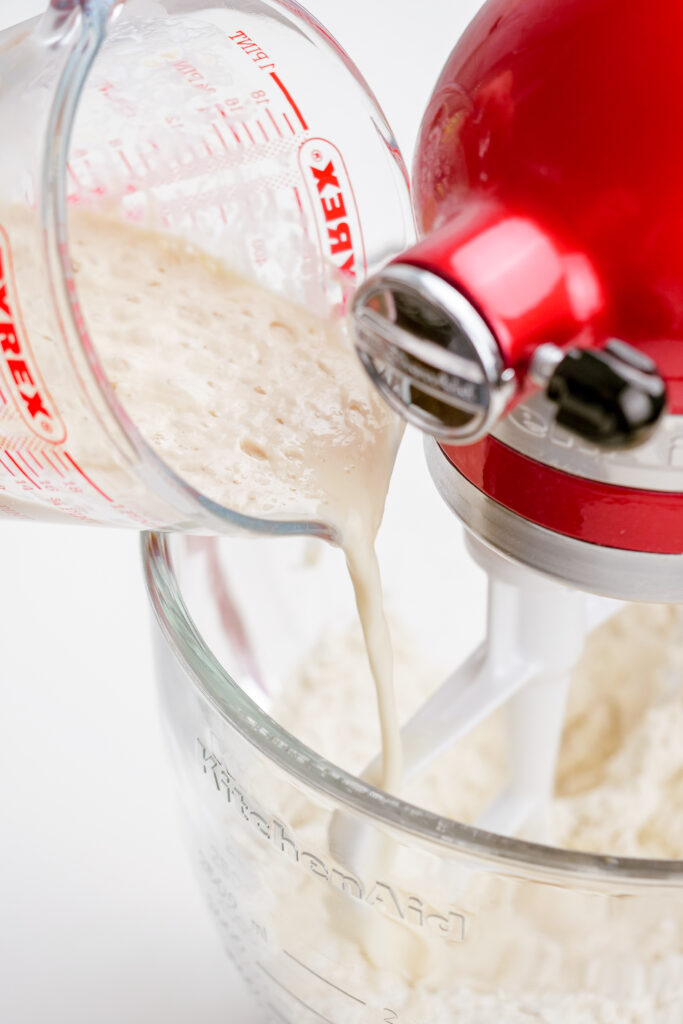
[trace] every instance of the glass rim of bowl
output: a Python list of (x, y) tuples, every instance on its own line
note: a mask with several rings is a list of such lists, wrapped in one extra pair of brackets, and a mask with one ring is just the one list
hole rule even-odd
[(475, 860), (480, 868), (483, 860), (504, 873), (532, 872), (539, 881), (570, 883), (575, 886), (585, 883), (623, 892), (624, 887), (683, 885), (683, 861), (609, 856), (568, 850), (491, 833), (423, 809), (384, 792), (326, 760), (284, 729), (254, 702), (224, 668), (204, 640), (186, 606), (173, 565), (170, 534), (151, 532), (142, 535), (142, 556), (147, 589), (161, 633), (179, 663), (206, 700), (251, 746), (285, 773), (328, 800), (417, 844), (437, 848), (442, 855), (452, 854)]

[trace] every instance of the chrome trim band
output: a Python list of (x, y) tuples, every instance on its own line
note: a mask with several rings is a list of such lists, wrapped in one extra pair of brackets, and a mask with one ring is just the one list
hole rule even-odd
[(481, 540), (505, 556), (537, 571), (563, 584), (606, 597), (635, 602), (666, 603), (683, 603), (683, 555), (667, 555), (628, 551), (594, 545), (555, 533), (525, 519), (501, 505), (472, 485), (449, 461), (433, 439), (426, 439), (425, 447), (428, 466), (441, 496), (469, 530)]
[(664, 417), (650, 440), (640, 446), (624, 450), (606, 450), (581, 439), (555, 423), (555, 406), (542, 394), (537, 394), (517, 407), (495, 426), (491, 436), (518, 453), (550, 467), (574, 476), (624, 488), (672, 493), (683, 492), (683, 416), (670, 414)]

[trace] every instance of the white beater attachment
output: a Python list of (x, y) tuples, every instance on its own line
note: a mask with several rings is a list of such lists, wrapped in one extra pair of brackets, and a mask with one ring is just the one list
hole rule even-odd
[[(504, 557), (469, 536), (469, 551), (489, 575), (487, 636), (482, 645), (457, 669), (403, 727), (404, 782), (411, 783), (482, 721), (504, 705), (507, 714), (508, 784), (477, 821), (476, 826), (504, 835), (521, 834), (539, 841), (547, 840), (547, 811), (552, 795), (571, 675), (584, 649), (587, 634), (621, 607), (620, 602), (589, 596), (548, 579)], [(363, 776), (376, 778), (380, 762), (378, 757)]]

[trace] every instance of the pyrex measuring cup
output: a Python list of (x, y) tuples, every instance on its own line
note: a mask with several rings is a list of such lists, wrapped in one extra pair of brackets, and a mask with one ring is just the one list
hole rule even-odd
[[(512, 840), (458, 823), (381, 793), (305, 746), (281, 726), (275, 669), (287, 693), (287, 674), (326, 622), (337, 626), (344, 616), (333, 585), (318, 592), (320, 568), (307, 578), (296, 555), (301, 541), (259, 544), (260, 570), (257, 581), (252, 556), (238, 540), (226, 539), (218, 566), (196, 552), (194, 538), (149, 536), (143, 545), (148, 582), (159, 625), (158, 664), (163, 709), (196, 869), (227, 949), (259, 1003), (264, 1024), (490, 1024), (679, 1024), (683, 1010), (683, 863), (594, 856)], [(327, 672), (342, 695), (311, 692), (308, 711), (296, 706), (297, 719), (309, 713), (322, 743), (325, 715), (345, 737), (337, 749), (349, 746), (348, 724), (368, 711), (356, 689), (341, 677), (346, 661)], [(416, 605), (424, 606), (425, 643), (452, 634), (453, 608), (421, 587)], [(331, 840), (339, 811), (368, 838), (365, 854), (348, 863)], [(263, 665), (248, 666), (234, 610), (239, 607)], [(458, 787), (458, 772), (442, 775), (443, 787)], [(345, 716), (340, 702), (354, 693), (354, 712)], [(492, 770), (482, 758), (481, 775)]]
[[(241, 0), (204, 3), (193, 0), (53, 0), (46, 15), (0, 36), (0, 115), (12, 147), (6, 147), (0, 171), (3, 198), (0, 207), (0, 514), (32, 519), (73, 518), (99, 523), (179, 529), (325, 532), (324, 526), (253, 519), (217, 505), (178, 477), (143, 438), (119, 401), (98, 357), (98, 336), (83, 316), (70, 248), (70, 219), (73, 211), (101, 211), (122, 225), (151, 225), (154, 231), (195, 244), (239, 273), (325, 317), (342, 317), (347, 295), (361, 278), (410, 241), (413, 229), (406, 175), (392, 135), (360, 75), (324, 29), (292, 0)], [(27, 311), (42, 308), (47, 329), (27, 331)]]

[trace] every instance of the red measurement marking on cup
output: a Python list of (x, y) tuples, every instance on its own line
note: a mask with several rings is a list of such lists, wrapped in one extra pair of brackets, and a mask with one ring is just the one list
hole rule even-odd
[(66, 452), (64, 452), (64, 457), (71, 465), (95, 491), (101, 495), (108, 502), (113, 504), (113, 500), (94, 483), (90, 477), (86, 474), (72, 457)]
[(267, 109), (267, 114), (271, 121), (279, 137), (283, 138), (283, 134), (280, 128), (271, 111)]
[(43, 457), (47, 464), (60, 478), (64, 479), (64, 473), (60, 469), (56, 463), (51, 460), (47, 453), (48, 452), (43, 452)]
[[(228, 37), (260, 71), (266, 72), (280, 91), (304, 131), (308, 131), (308, 125), (299, 107), (290, 91), (275, 70), (275, 65), (267, 51), (255, 40), (242, 30), (237, 30)], [(291, 131), (296, 134), (294, 129), (286, 114), (284, 114)], [(270, 116), (279, 134), (281, 134), (280, 129), (272, 115)]]
[(28, 338), (20, 308), (9, 236), (4, 228), (0, 226), (0, 365), (3, 379), (11, 397), (22, 419), (32, 432), (43, 440), (54, 444), (61, 443), (66, 437), (66, 430), (40, 372)]
[(67, 172), (69, 176), (72, 180), (77, 189), (81, 192), (82, 190), (82, 185), (71, 164), (72, 163), (67, 163)]
[(206, 78), (204, 74), (186, 60), (181, 59), (172, 63), (172, 67), (176, 69), (187, 80), (189, 84), (200, 91), (211, 94), (217, 91)]
[(132, 176), (130, 177), (135, 177), (135, 172), (133, 167), (129, 159), (123, 149), (119, 149), (117, 152), (120, 159), (122, 163), (128, 172)]
[[(15, 447), (14, 452), (15, 458), (20, 461), (29, 473), (36, 476), (36, 469), (29, 463), (24, 455)], [(40, 466), (37, 467), (40, 469)]]
[(299, 210), (304, 221), (306, 220), (304, 208), (299, 189), (294, 185), (293, 190)]
[(29, 475), (19, 464), (13, 457), (9, 451), (5, 450), (4, 455), (29, 482), (38, 490), (42, 490), (40, 484)]
[(269, 141), (269, 137), (263, 125), (259, 119), (256, 123), (262, 134), (265, 141)]
[(237, 30), (234, 34), (227, 37), (236, 44), (259, 70), (265, 72), (275, 68), (275, 64), (267, 52), (261, 47), (259, 43), (242, 30)]
[(280, 78), (275, 72), (271, 72), (271, 78), (281, 90), (291, 107), (302, 126), (305, 131), (308, 131), (308, 126), (299, 108), (288, 90)]
[[(220, 116), (226, 123), (230, 131), (238, 145), (243, 145), (242, 139), (240, 137), (234, 125), (230, 122), (229, 117), (225, 110), (219, 109)], [(216, 127), (214, 124), (214, 130)]]
[(61, 457), (59, 450), (53, 450), (51, 453), (52, 460), (56, 462), (63, 469), (68, 472), (68, 468)]
[(138, 148), (137, 153), (143, 165), (148, 172), (151, 171), (151, 166), (147, 158), (142, 150)]
[(217, 125), (213, 124), (212, 127), (214, 132), (218, 138), (223, 148), (227, 151), (230, 151), (226, 141)]
[(16, 475), (14, 471), (0, 458), (0, 464), (5, 470), (7, 472), (13, 477), (17, 476)]
[(297, 134), (295, 129), (291, 122), (286, 113), (283, 114), (283, 118), (287, 125), (292, 135), (296, 135)]

